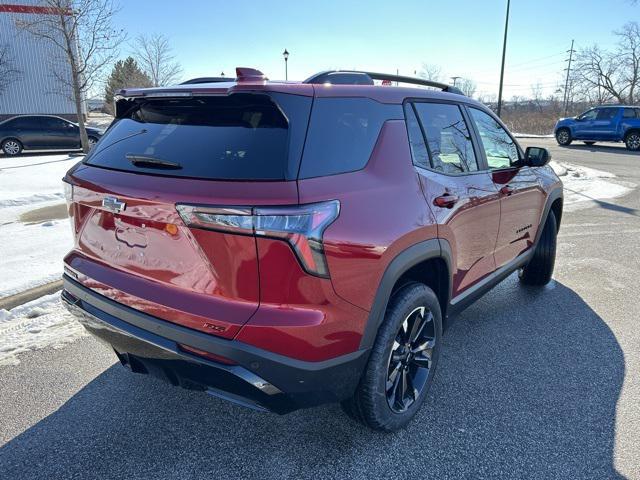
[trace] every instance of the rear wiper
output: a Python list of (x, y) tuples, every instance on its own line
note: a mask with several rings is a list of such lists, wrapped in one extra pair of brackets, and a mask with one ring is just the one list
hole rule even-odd
[(147, 133), (149, 131), (145, 128), (144, 128), (139, 131), (134, 132), (124, 136), (103, 147), (99, 150), (95, 152), (90, 152), (94, 154), (94, 155), (105, 150), (110, 147), (124, 140), (143, 134)]
[(152, 168), (173, 170), (182, 169), (182, 167), (180, 164), (164, 160), (149, 156), (129, 153), (126, 157), (134, 166), (142, 168)]

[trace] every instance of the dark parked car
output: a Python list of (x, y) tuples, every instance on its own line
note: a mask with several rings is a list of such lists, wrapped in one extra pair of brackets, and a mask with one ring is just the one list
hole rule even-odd
[[(537, 147), (523, 151), (501, 121), (488, 108), (445, 85), (418, 79), (362, 72), (325, 72), (300, 83), (268, 82), (259, 71), (239, 68), (237, 81), (122, 91), (116, 106), (116, 119), (98, 146), (63, 178), (76, 244), (64, 259), (63, 300), (89, 331), (112, 347), (121, 363), (135, 372), (157, 375), (176, 385), (199, 390), (251, 407), (280, 413), (340, 400), (348, 413), (372, 428), (389, 431), (401, 428), (416, 414), (430, 386), (442, 346), (442, 333), (452, 317), (516, 270), (524, 284), (544, 285), (551, 279), (562, 212), (562, 184), (548, 165), (548, 151)], [(373, 85), (373, 79), (426, 84), (446, 91)]]
[[(13, 156), (18, 155), (24, 150), (47, 150), (51, 149), (64, 150), (80, 149), (80, 133), (78, 125), (60, 117), (44, 115), (27, 115), (10, 118), (0, 123), (0, 147), (5, 155)], [(87, 127), (90, 146), (94, 146), (104, 133), (99, 129)]]
[(580, 140), (588, 145), (592, 145), (599, 141), (624, 142), (628, 150), (640, 151), (640, 107), (624, 106), (602, 106), (593, 108), (578, 116), (559, 120), (554, 129), (555, 136), (559, 144), (565, 146), (570, 144), (575, 140)]

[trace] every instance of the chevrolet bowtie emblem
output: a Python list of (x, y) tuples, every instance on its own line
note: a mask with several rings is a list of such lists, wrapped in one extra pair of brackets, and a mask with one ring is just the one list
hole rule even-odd
[(103, 198), (102, 203), (102, 207), (114, 212), (117, 213), (124, 211), (126, 208), (126, 203), (121, 201), (114, 197), (107, 196)]

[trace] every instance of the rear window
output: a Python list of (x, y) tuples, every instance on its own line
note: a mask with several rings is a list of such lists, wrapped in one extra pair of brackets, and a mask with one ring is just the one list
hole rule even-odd
[[(146, 99), (136, 100), (110, 127), (95, 150), (85, 159), (87, 164), (112, 169), (142, 173), (220, 180), (293, 180), (297, 175), (311, 103), (311, 98), (287, 94), (271, 93), (267, 94), (235, 94), (227, 96)], [(142, 158), (144, 162), (132, 161)]]
[(404, 119), (401, 105), (383, 104), (367, 98), (319, 98), (314, 101), (300, 174), (300, 179), (345, 173), (359, 170), (365, 167), (370, 157), (384, 122), (391, 119)]

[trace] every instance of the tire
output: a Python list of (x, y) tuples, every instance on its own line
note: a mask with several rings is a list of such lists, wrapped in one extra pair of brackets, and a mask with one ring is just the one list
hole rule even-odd
[(570, 131), (568, 128), (561, 128), (556, 131), (556, 132), (555, 136), (558, 144), (562, 146), (567, 146), (571, 144), (572, 143), (572, 139)]
[(556, 252), (557, 238), (557, 223), (554, 212), (550, 210), (539, 241), (536, 247), (533, 257), (527, 265), (519, 271), (519, 276), (522, 283), (527, 285), (544, 286), (551, 280), (554, 268)]
[[(439, 356), (442, 333), (442, 320), (439, 302), (434, 292), (425, 285), (418, 283), (410, 283), (396, 292), (390, 300), (367, 364), (353, 397), (342, 402), (343, 409), (352, 417), (370, 428), (380, 431), (391, 432), (405, 427), (416, 414), (425, 398), (433, 379)], [(407, 334), (416, 333), (414, 341), (407, 341)]]
[(585, 141), (584, 143), (589, 146), (591, 146), (595, 144), (597, 142), (593, 141)]
[(93, 149), (93, 148), (98, 141), (99, 140), (95, 137), (91, 136), (88, 137), (89, 145), (89, 150)]
[(640, 132), (636, 131), (632, 131), (627, 134), (624, 139), (627, 150), (636, 151), (640, 150)]
[(19, 140), (11, 138), (3, 141), (1, 147), (4, 154), (8, 156), (16, 156), (20, 154), (23, 150), (23, 146)]

